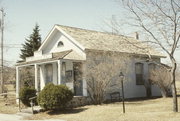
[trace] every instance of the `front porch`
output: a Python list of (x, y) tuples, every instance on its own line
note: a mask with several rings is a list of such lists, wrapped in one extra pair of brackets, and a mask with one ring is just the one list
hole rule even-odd
[(79, 60), (74, 60), (60, 59), (56, 59), (58, 60), (35, 61), (31, 63), (25, 63), (20, 65), (20, 64), (16, 66), (16, 97), (19, 98), (19, 93), (21, 86), (21, 72), (20, 70), (24, 67), (33, 66), (34, 68), (34, 86), (37, 91), (38, 92), (42, 90), (47, 83), (52, 83), (56, 85), (61, 84), (63, 84), (70, 88), (73, 92), (75, 97), (76, 96), (87, 96), (87, 88), (85, 76), (85, 70), (86, 66), (85, 61)]

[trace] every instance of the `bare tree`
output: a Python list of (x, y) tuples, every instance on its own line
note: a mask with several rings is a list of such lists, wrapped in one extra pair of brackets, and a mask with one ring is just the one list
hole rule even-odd
[(173, 99), (173, 110), (174, 112), (178, 112), (178, 105), (176, 91), (176, 80), (175, 76), (176, 74), (177, 64), (176, 59), (174, 54), (180, 46), (179, 44), (180, 36), (180, 4), (179, 0), (121, 0), (123, 4), (127, 10), (133, 14), (128, 14), (128, 19), (131, 21), (129, 22), (132, 26), (139, 27), (149, 38), (149, 43), (153, 44), (153, 46), (157, 46), (161, 48), (168, 56), (171, 62), (171, 67), (172, 67), (170, 71), (171, 73), (171, 84)]
[(115, 91), (119, 91), (121, 87), (120, 82), (119, 75), (120, 71), (124, 71), (123, 72), (126, 76), (127, 70), (128, 72), (127, 66), (129, 62), (128, 63), (128, 59), (127, 54), (125, 57), (122, 53), (121, 57), (120, 54), (111, 52), (92, 52), (90, 56), (94, 59), (88, 60), (87, 61), (88, 65), (89, 65), (87, 73), (87, 87), (88, 93), (91, 99), (94, 104), (100, 104), (104, 101), (107, 94)]
[(21, 68), (20, 72), (21, 70), (20, 74), (21, 72), (21, 78), (20, 79), (21, 83), (21, 87), (27, 86), (30, 87), (34, 87), (34, 67), (25, 67)]
[(156, 84), (160, 89), (161, 93), (163, 97), (168, 97), (169, 95), (171, 84), (170, 68), (171, 67), (165, 66), (167, 65), (163, 65), (152, 63), (150, 64), (149, 65), (149, 80), (152, 84)]

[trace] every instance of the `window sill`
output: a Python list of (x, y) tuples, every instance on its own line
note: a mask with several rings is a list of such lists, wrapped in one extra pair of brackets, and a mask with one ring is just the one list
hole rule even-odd
[(144, 86), (144, 84), (135, 84), (138, 86)]
[(86, 96), (72, 96), (75, 97), (88, 97)]

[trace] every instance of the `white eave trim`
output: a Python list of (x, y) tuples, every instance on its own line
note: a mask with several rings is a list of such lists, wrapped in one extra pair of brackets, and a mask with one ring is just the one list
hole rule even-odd
[(41, 51), (46, 42), (49, 38), (56, 28), (56, 26), (54, 26), (50, 32), (48, 34), (45, 39), (41, 44), (40, 49), (39, 47), (38, 51)]
[(52, 53), (48, 53), (50, 54), (45, 54), (38, 56), (26, 57), (26, 62), (37, 61), (37, 60), (50, 59), (52, 58)]
[(56, 24), (55, 28), (57, 29), (64, 35), (71, 40), (71, 42), (81, 49), (83, 52), (85, 49), (85, 47), (84, 47), (77, 41), (69, 35), (58, 26)]
[(40, 62), (30, 64), (18, 65), (15, 67), (21, 67), (32, 66), (36, 64), (39, 65), (41, 65), (49, 63), (54, 63), (59, 61), (57, 60), (51, 60), (53, 61)]
[(37, 50), (40, 51), (41, 51), (43, 47), (50, 37), (52, 33), (56, 30), (60, 31), (62, 34), (68, 38), (69, 38), (70, 41), (78, 47), (84, 52), (85, 50), (85, 48), (78, 42), (64, 31), (58, 26), (56, 24), (51, 31), (49, 33), (45, 39), (42, 43), (39, 49)]

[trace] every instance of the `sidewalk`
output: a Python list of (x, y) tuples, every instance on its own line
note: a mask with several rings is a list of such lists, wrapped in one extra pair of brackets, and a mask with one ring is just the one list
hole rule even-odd
[[(66, 121), (64, 120), (56, 119), (42, 120), (23, 120), (23, 117), (25, 117), (21, 114), (0, 114), (0, 121)], [(26, 114), (26, 116), (27, 116), (27, 115)]]

